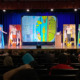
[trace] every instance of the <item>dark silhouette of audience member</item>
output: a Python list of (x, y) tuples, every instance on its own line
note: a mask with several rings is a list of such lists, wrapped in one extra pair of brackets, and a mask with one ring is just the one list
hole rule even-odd
[(21, 70), (14, 74), (10, 79), (11, 80), (39, 80), (38, 76), (37, 75), (37, 74), (34, 69), (25, 69)]
[(13, 62), (12, 57), (10, 56), (5, 56), (3, 63), (4, 66), (9, 67), (14, 65)]
[(40, 53), (39, 51), (37, 57), (41, 63), (46, 63), (51, 64), (49, 63), (54, 63), (55, 56), (52, 52), (48, 51), (50, 52), (46, 51), (48, 52), (41, 51)]
[(12, 54), (12, 50), (8, 50), (9, 55), (11, 56)]
[(76, 80), (80, 80), (80, 71), (78, 71), (76, 75)]
[(24, 65), (14, 69), (7, 72), (3, 75), (3, 80), (39, 80), (37, 75), (34, 69), (28, 64)]
[(51, 71), (54, 69), (74, 69), (74, 68), (68, 65), (67, 64), (67, 55), (63, 54), (60, 54), (58, 58), (59, 65), (58, 63), (56, 66), (52, 66), (50, 69), (49, 75), (51, 75)]
[(27, 54), (23, 55), (22, 60), (24, 64), (29, 64), (34, 68), (38, 65), (34, 58), (30, 53), (25, 53)]
[(71, 54), (70, 57), (71, 64), (72, 63), (78, 63), (77, 56), (76, 58), (75, 54)]
[(78, 56), (78, 61), (80, 64), (80, 53)]

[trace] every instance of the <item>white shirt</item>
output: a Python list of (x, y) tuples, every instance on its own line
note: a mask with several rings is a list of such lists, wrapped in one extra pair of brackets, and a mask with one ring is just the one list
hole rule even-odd
[(67, 28), (67, 34), (71, 34), (71, 28)]
[(10, 35), (10, 39), (12, 40), (12, 32)]
[(12, 28), (11, 30), (13, 33), (13, 35), (16, 35), (16, 30), (17, 32), (16, 28)]

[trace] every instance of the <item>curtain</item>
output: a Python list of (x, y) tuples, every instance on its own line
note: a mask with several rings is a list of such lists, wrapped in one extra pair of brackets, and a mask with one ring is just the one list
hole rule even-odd
[[(28, 16), (50, 16), (48, 15), (52, 16), (56, 16), (57, 18), (57, 31), (61, 31), (63, 34), (63, 24), (76, 24), (76, 36), (78, 33), (77, 34), (78, 30), (78, 24), (80, 24), (80, 16), (79, 12), (19, 12), (21, 13), (15, 12), (4, 12), (6, 13), (0, 12), (0, 24), (4, 24), (3, 25), (4, 32), (5, 30), (8, 34), (6, 35), (5, 33), (4, 36), (5, 45), (9, 44), (8, 43), (8, 39), (9, 31), (9, 25), (12, 24), (20, 24), (21, 26), (21, 20), (22, 16), (26, 15), (26, 16), (30, 15)], [(41, 43), (36, 43), (39, 44), (49, 44), (45, 42), (43, 43), (39, 42)], [(23, 43), (23, 45), (26, 44), (30, 44), (28, 43)], [(37, 44), (35, 43), (30, 43), (33, 44)]]

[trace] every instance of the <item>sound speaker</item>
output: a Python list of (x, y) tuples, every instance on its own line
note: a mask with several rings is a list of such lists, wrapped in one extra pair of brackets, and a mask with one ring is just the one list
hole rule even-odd
[(36, 47), (37, 49), (41, 49), (41, 45), (37, 45)]

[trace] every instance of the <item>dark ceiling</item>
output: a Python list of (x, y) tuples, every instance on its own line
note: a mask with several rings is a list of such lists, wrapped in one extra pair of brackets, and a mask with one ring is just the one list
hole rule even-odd
[(80, 1), (78, 0), (0, 0), (0, 9), (6, 9), (10, 10), (19, 9), (28, 9), (26, 8), (33, 9), (52, 9), (50, 8), (57, 9), (67, 9), (80, 8)]

